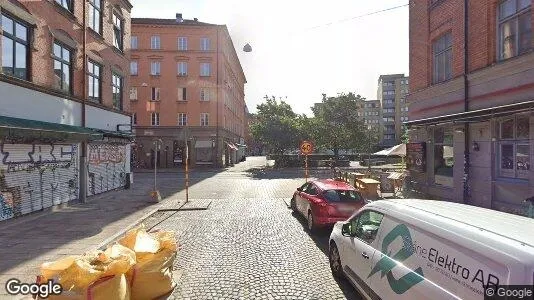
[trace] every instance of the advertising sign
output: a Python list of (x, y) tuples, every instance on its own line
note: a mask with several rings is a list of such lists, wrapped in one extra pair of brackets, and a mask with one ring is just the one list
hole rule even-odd
[(420, 143), (410, 143), (406, 144), (406, 161), (407, 169), (411, 171), (419, 172), (423, 173), (426, 172), (426, 145), (425, 141)]

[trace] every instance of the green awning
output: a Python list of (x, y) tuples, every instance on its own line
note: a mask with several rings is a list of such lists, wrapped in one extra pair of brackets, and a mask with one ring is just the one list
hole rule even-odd
[(134, 134), (130, 132), (120, 131), (113, 131), (96, 129), (94, 130), (96, 131), (103, 134), (104, 137), (119, 138), (132, 140), (136, 137), (135, 136)]
[(5, 137), (23, 141), (44, 140), (58, 140), (62, 141), (75, 140), (97, 140), (103, 138), (103, 134), (92, 129), (62, 124), (31, 120), (4, 116), (0, 116), (0, 137)]

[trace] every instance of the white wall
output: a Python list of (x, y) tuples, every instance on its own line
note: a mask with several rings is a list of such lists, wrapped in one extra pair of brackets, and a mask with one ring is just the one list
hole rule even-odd
[(0, 115), (5, 116), (49, 122), (77, 126), (81, 126), (81, 104), (77, 102), (21, 87), (4, 82), (0, 82)]
[[(99, 129), (113, 131), (117, 131), (117, 125), (122, 124), (131, 124), (131, 117), (126, 115), (121, 114), (109, 111), (99, 108), (86, 105), (86, 127)], [(123, 129), (127, 129), (124, 126)]]

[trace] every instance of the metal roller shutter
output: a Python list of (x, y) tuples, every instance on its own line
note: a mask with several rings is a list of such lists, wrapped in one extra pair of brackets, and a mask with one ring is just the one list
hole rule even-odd
[(0, 149), (0, 221), (19, 216), (73, 200), (78, 199), (78, 144), (18, 144), (2, 143)]
[(124, 187), (126, 183), (126, 145), (101, 143), (90, 143), (88, 147), (88, 157), (89, 161), (88, 168), (88, 184), (87, 195), (89, 196)]

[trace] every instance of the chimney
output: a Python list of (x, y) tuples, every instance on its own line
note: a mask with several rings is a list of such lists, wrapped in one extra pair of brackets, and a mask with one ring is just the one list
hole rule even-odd
[(182, 13), (176, 13), (176, 22), (179, 23), (183, 22)]

